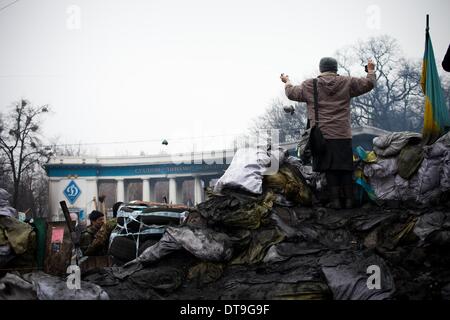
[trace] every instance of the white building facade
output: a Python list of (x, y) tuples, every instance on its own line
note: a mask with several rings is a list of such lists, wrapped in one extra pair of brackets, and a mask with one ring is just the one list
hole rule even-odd
[[(60, 221), (64, 219), (60, 206), (60, 201), (65, 201), (70, 211), (78, 214), (81, 220), (85, 219), (90, 212), (96, 208), (94, 200), (105, 193), (99, 190), (105, 183), (114, 189), (114, 195), (106, 197), (109, 202), (108, 208), (111, 208), (113, 202), (121, 201), (126, 202), (131, 200), (162, 201), (156, 197), (156, 184), (162, 182), (168, 183), (168, 192), (164, 196), (168, 203), (177, 204), (185, 203), (194, 205), (205, 200), (205, 187), (210, 185), (211, 181), (220, 178), (230, 163), (234, 152), (229, 150), (215, 152), (181, 154), (173, 156), (167, 155), (127, 157), (101, 157), (93, 158), (71, 157), (55, 157), (45, 166), (49, 180), (49, 219), (53, 221)], [(183, 200), (183, 188), (185, 180), (192, 182), (188, 185), (194, 188), (189, 194), (193, 194), (193, 199)], [(131, 183), (139, 187), (139, 199), (131, 198), (129, 188)]]

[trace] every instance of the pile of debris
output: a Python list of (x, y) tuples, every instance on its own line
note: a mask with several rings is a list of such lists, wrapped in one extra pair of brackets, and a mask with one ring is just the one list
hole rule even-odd
[(430, 205), (438, 203), (446, 198), (450, 189), (450, 134), (444, 135), (432, 145), (423, 147), (420, 134), (408, 132), (395, 132), (374, 139), (374, 148), (373, 155), (361, 155), (365, 159), (364, 174), (368, 179), (377, 199), (386, 201), (413, 202), (419, 205)]
[[(450, 152), (449, 136), (445, 136), (437, 143), (428, 147), (418, 147), (414, 137), (402, 134), (380, 137), (374, 153), (359, 149), (360, 159), (355, 162), (359, 168), (358, 181), (362, 188), (373, 201), (365, 202), (360, 208), (348, 210), (333, 210), (319, 205), (317, 200), (326, 198), (327, 190), (323, 175), (315, 173), (298, 159), (281, 150), (242, 149), (237, 152), (229, 168), (218, 182), (208, 200), (190, 209), (186, 219), (179, 225), (166, 225), (159, 241), (141, 251), (138, 257), (122, 265), (89, 271), (83, 275), (83, 281), (102, 288), (110, 299), (372, 299), (450, 299), (450, 208), (448, 179)], [(378, 179), (394, 179), (394, 192), (384, 192), (389, 184)], [(386, 163), (395, 163), (396, 170), (387, 169)], [(412, 149), (421, 151), (418, 157), (411, 154)], [(404, 179), (403, 184), (395, 184), (399, 176)], [(385, 152), (388, 148), (396, 149), (395, 153)], [(391, 202), (384, 202), (379, 200), (396, 200), (395, 205)]]
[[(352, 210), (334, 210), (311, 205), (322, 192), (326, 193), (321, 176), (313, 173), (297, 159), (280, 152), (264, 152), (246, 149), (238, 152), (226, 173), (218, 182), (214, 192), (209, 199), (191, 211), (184, 225), (167, 228), (160, 241), (147, 249), (136, 259), (121, 267), (107, 268), (86, 274), (84, 279), (101, 286), (114, 299), (389, 299), (450, 299), (450, 211), (448, 202), (437, 203), (448, 190), (440, 186), (439, 197), (434, 198), (436, 205), (432, 207), (417, 206), (414, 202), (397, 203), (395, 207), (387, 207), (371, 202)], [(278, 161), (280, 168), (275, 175), (264, 175), (271, 161)], [(377, 161), (366, 162), (369, 168), (385, 160), (380, 157)], [(423, 174), (422, 162), (414, 174)], [(373, 186), (373, 175), (364, 177)], [(447, 147), (445, 157), (450, 153)]]
[[(449, 208), (441, 207), (422, 209), (412, 208), (390, 209), (369, 205), (357, 210), (336, 210), (306, 208), (301, 206), (284, 207), (272, 203), (269, 213), (263, 210), (259, 228), (254, 229), (236, 228), (237, 225), (201, 227), (195, 220), (182, 227), (169, 229), (159, 243), (140, 256), (141, 264), (130, 264), (126, 267), (108, 268), (86, 275), (85, 280), (99, 285), (114, 299), (334, 299), (450, 299), (450, 219)], [(372, 265), (380, 269), (379, 289), (371, 289), (367, 285), (370, 275), (368, 271)], [(236, 199), (232, 193), (222, 197), (229, 202), (222, 209), (229, 208)], [(265, 198), (259, 198), (260, 204), (270, 205)], [(204, 223), (201, 214), (194, 218)], [(241, 196), (244, 201), (253, 198)]]

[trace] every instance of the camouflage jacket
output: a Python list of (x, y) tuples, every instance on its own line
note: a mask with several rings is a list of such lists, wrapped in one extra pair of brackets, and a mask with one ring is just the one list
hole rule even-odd
[(82, 232), (80, 239), (80, 248), (83, 253), (83, 255), (95, 255), (92, 249), (91, 245), (93, 242), (99, 230), (95, 228), (95, 227), (91, 225), (86, 230)]
[(99, 255), (106, 255), (108, 250), (109, 240), (110, 235), (112, 231), (117, 225), (117, 219), (111, 219), (102, 225), (102, 227), (97, 231), (94, 230), (96, 229), (88, 230), (92, 227), (89, 227), (82, 235), (80, 242), (80, 246), (82, 251), (84, 255), (88, 256)]

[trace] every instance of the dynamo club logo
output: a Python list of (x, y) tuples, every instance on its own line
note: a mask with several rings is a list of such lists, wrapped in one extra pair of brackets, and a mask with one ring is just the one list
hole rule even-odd
[(81, 191), (80, 189), (74, 181), (71, 181), (68, 185), (64, 190), (63, 192), (66, 198), (69, 200), (70, 204), (74, 204), (74, 203), (81, 193)]

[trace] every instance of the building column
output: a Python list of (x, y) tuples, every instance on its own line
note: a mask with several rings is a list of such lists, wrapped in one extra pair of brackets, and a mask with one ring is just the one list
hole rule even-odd
[(210, 183), (212, 179), (211, 177), (205, 177), (204, 180), (204, 194), (203, 192), (204, 197), (204, 201), (208, 200), (209, 199), (207, 194), (206, 192), (206, 188), (210, 187)]
[[(87, 216), (89, 215), (92, 210), (96, 209), (103, 212), (103, 209), (101, 203), (99, 202), (99, 198), (98, 189), (98, 180), (95, 178), (89, 178), (87, 179), (86, 180), (86, 189), (85, 191), (87, 196), (86, 197), (86, 202), (91, 205), (85, 207), (84, 217), (87, 221)], [(92, 201), (95, 197), (96, 203), (95, 205), (93, 201)], [(105, 208), (106, 210), (107, 212), (107, 208)]]
[(64, 189), (63, 183), (61, 178), (55, 178), (51, 177), (48, 179), (49, 189), (49, 201), (48, 201), (50, 216), (49, 215), (50, 221), (64, 221), (64, 216), (60, 208), (59, 202), (63, 199), (60, 191)]
[(156, 194), (155, 190), (156, 182), (158, 182), (154, 179), (150, 179), (148, 180), (149, 186), (149, 201), (154, 202), (156, 201)]
[(142, 199), (144, 201), (150, 201), (150, 179), (142, 179), (143, 194)]
[(177, 202), (177, 182), (175, 178), (170, 178), (169, 181), (169, 197), (168, 202), (172, 204), (176, 204)]
[(86, 183), (87, 187), (86, 189), (87, 193), (91, 196), (88, 196), (88, 200), (89, 198), (92, 200), (94, 196), (98, 201), (99, 194), (98, 193), (98, 184), (97, 179), (86, 179), (87, 185)]
[(197, 175), (194, 180), (194, 199), (195, 205), (199, 204), (199, 203), (203, 202), (203, 191), (202, 182), (201, 180)]
[(116, 179), (117, 184), (116, 195), (116, 201), (120, 201), (125, 202), (125, 194), (124, 183), (124, 179)]
[(182, 188), (183, 186), (183, 180), (178, 180), (177, 183), (176, 199), (176, 203), (179, 204), (183, 204), (183, 192)]

